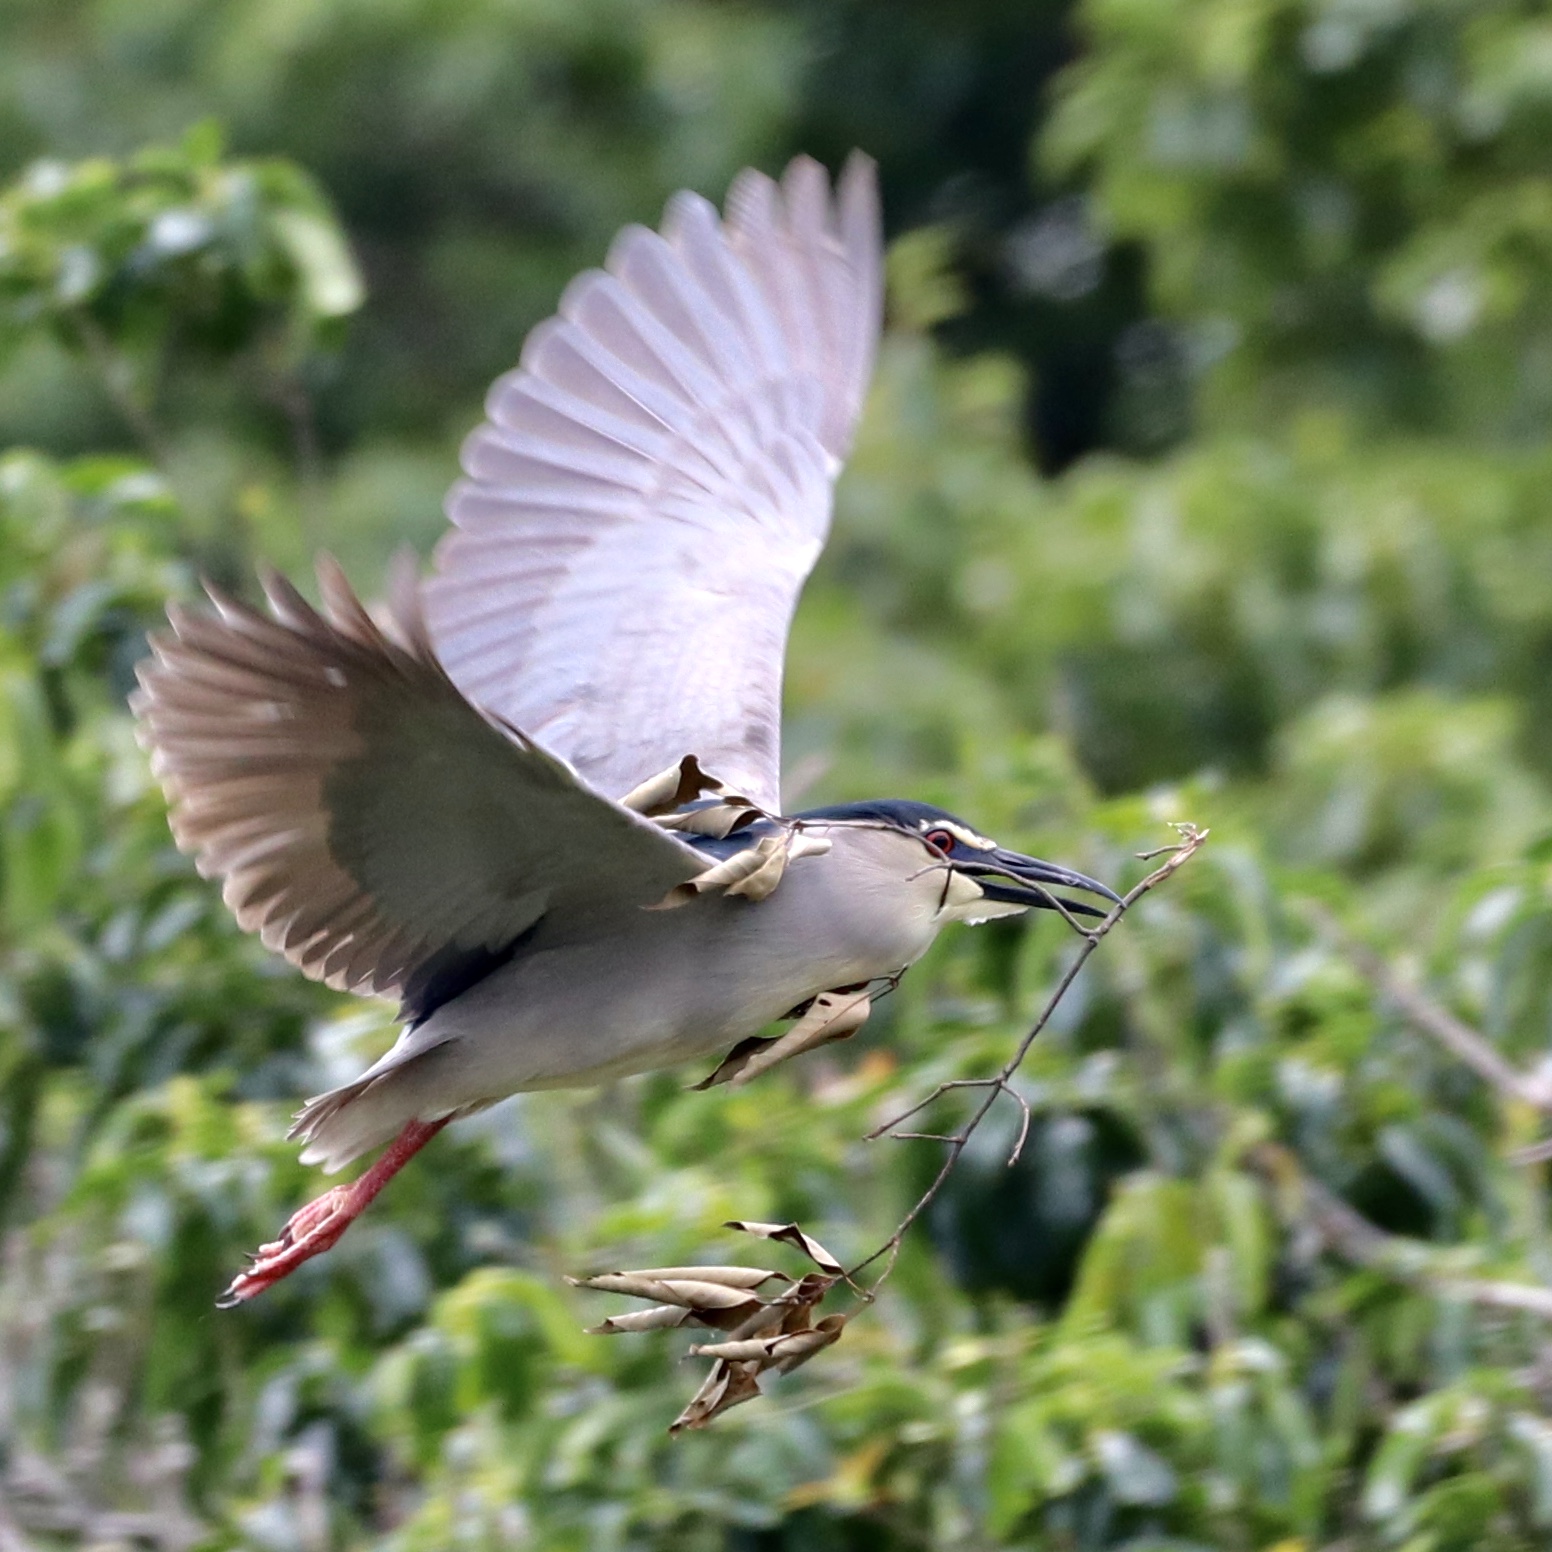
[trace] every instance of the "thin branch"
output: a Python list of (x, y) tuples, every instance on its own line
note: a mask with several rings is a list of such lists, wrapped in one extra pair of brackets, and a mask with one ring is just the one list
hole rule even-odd
[(1402, 977), (1374, 950), (1344, 930), (1332, 914), (1316, 902), (1304, 902), (1302, 909), (1320, 933), (1375, 990), (1396, 1006), (1413, 1027), (1428, 1035), (1501, 1094), (1552, 1115), (1552, 1082), (1523, 1073), (1507, 1061), (1479, 1031), (1464, 1022)]
[[(1035, 1021), (1000, 1071), (994, 1077), (953, 1080), (939, 1085), (929, 1096), (866, 1135), (870, 1141), (885, 1137), (901, 1140), (916, 1136), (945, 1143), (946, 1153), (937, 1174), (886, 1241), (845, 1273), (848, 1283), (881, 1259), (886, 1264), (863, 1295), (870, 1301), (893, 1271), (904, 1236), (942, 1190), (969, 1141), (1001, 1094), (1007, 1093), (1023, 1108), (1021, 1127), (1008, 1163), (1017, 1162), (1027, 1138), (1030, 1122), (1029, 1105), (1012, 1085), (1012, 1080), (1087, 961), (1105, 937), (1140, 898), (1166, 881), (1200, 849), (1210, 833), (1187, 823), (1175, 826), (1182, 839), (1177, 844), (1145, 854), (1146, 861), (1164, 855), (1168, 859), (1129, 891), (1107, 916), (1091, 929), (1082, 929), (1083, 942)], [(954, 1088), (985, 1088), (985, 1096), (959, 1131), (949, 1135), (901, 1133), (896, 1128)]]
[[(1071, 911), (1066, 903), (1049, 890), (1038, 884), (1030, 884), (1029, 887), (1036, 893), (1044, 898), (1047, 907), (1058, 913), (1074, 932), (1087, 940), (1096, 942), (1101, 934), (1096, 927), (1088, 926)], [(1160, 854), (1156, 851), (1147, 855), (1154, 856)]]
[(127, 361), (114, 347), (106, 334), (89, 313), (77, 308), (71, 315), (75, 333), (104, 390), (147, 456), (165, 474), (169, 464), (169, 449), (151, 411), (133, 391), (126, 380)]
[(299, 510), (304, 537), (312, 548), (319, 544), (323, 482), (323, 459), (314, 400), (298, 370), (278, 370), (269, 374), (268, 394), (285, 416), (291, 440)]
[(1552, 1321), (1552, 1289), (1533, 1284), (1460, 1277), (1437, 1266), (1433, 1247), (1380, 1229), (1305, 1170), (1292, 1151), (1282, 1144), (1262, 1143), (1250, 1151), (1249, 1160), (1278, 1188), (1335, 1254), (1352, 1265), (1372, 1270), (1425, 1293), (1488, 1308), (1522, 1311)]
[(903, 1112), (863, 1136), (865, 1141), (877, 1140), (929, 1106), (945, 1093), (959, 1088), (1001, 1088), (1000, 1078), (952, 1079), (940, 1083), (924, 1098)]
[(1006, 1162), (1006, 1167), (1011, 1169), (1017, 1164), (1022, 1155), (1032, 1123), (1032, 1114), (1030, 1105), (1023, 1095), (1015, 1090), (1009, 1092), (1020, 1107), (1021, 1115), (1020, 1127)]

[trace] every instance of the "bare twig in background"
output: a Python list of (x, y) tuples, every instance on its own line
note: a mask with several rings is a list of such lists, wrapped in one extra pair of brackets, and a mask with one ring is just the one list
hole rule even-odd
[(1439, 1265), (1440, 1255), (1432, 1246), (1380, 1229), (1305, 1170), (1292, 1151), (1279, 1143), (1260, 1143), (1247, 1158), (1274, 1186), (1285, 1215), (1308, 1225), (1331, 1252), (1353, 1265), (1371, 1269), (1428, 1294), (1490, 1308), (1521, 1311), (1552, 1321), (1552, 1289), (1533, 1284), (1462, 1277)]
[(1552, 1113), (1552, 1083), (1520, 1072), (1502, 1057), (1485, 1037), (1403, 978), (1375, 951), (1345, 931), (1328, 910), (1310, 901), (1304, 908), (1321, 933), (1378, 992), (1394, 1003), (1412, 1025), (1427, 1034), (1500, 1092), (1538, 1109)]
[[(1326, 908), (1309, 900), (1301, 908), (1323, 938), (1381, 995), (1396, 1007), (1413, 1027), (1430, 1037), (1502, 1095), (1552, 1116), (1552, 1079), (1522, 1072), (1505, 1059), (1486, 1037), (1405, 979), (1374, 950), (1345, 930)], [(1552, 1140), (1521, 1150), (1514, 1159), (1525, 1164), (1552, 1156)]]
[[(52, 1538), (62, 1536), (89, 1547), (139, 1544), (165, 1552), (186, 1552), (207, 1539), (208, 1529), (191, 1514), (183, 1495), (183, 1483), (192, 1462), (193, 1448), (181, 1443), (170, 1447), (155, 1440), (131, 1460), (132, 1476), (144, 1478), (143, 1495), (159, 1502), (145, 1510), (108, 1509), (95, 1502), (91, 1484), (82, 1483), (44, 1455), (18, 1447), (14, 1450), (0, 1479), (0, 1552), (22, 1552), (30, 1546), (25, 1533), (29, 1531)], [(176, 1456), (167, 1467), (157, 1457), (163, 1454)]]
[(105, 332), (86, 311), (77, 308), (72, 314), (76, 337), (111, 402), (148, 457), (165, 475), (169, 462), (169, 449), (151, 410), (135, 393), (129, 382), (130, 364), (114, 347)]
[(323, 501), (324, 469), (315, 405), (311, 394), (299, 370), (281, 370), (268, 372), (264, 389), (285, 417), (291, 442), (299, 512), (304, 539), (315, 548), (321, 540), (321, 514)]

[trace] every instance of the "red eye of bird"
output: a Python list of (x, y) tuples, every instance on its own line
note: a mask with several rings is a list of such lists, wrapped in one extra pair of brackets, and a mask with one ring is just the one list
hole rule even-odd
[(924, 838), (928, 845), (945, 855), (951, 854), (955, 845), (955, 838), (952, 833), (945, 829), (937, 828), (926, 832)]

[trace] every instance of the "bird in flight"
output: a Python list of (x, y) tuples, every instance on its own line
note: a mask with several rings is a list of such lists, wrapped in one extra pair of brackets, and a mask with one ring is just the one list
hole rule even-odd
[(336, 988), (397, 999), (401, 1035), (357, 1080), (308, 1101), (294, 1122), (305, 1160), (332, 1171), (386, 1144), (367, 1172), (303, 1207), (226, 1290), (223, 1305), (246, 1301), (334, 1243), (389, 1179), (443, 1127), (515, 1092), (576, 1085), (720, 1054), (708, 1082), (739, 1082), (862, 1025), (873, 997), (923, 954), (943, 926), (1042, 908), (1101, 915), (1055, 889), (1117, 897), (1083, 874), (1002, 848), (953, 815), (919, 802), (881, 799), (783, 815), (779, 788), (781, 680), (789, 620), (830, 527), (832, 495), (869, 382), (882, 313), (882, 248), (875, 166), (854, 154), (835, 186), (814, 160), (795, 159), (778, 182), (748, 170), (735, 179), (723, 213), (692, 193), (672, 199), (660, 230), (625, 228), (602, 269), (578, 277), (487, 397), (487, 419), (468, 439), (430, 578), (400, 565), (381, 609), (368, 613), (329, 558), (319, 561), (320, 612), (278, 574), (263, 577), (267, 614), (210, 588), (214, 611), (169, 607), (171, 631), (153, 638), (133, 705), (180, 844), (222, 888), (236, 921), (307, 974)]

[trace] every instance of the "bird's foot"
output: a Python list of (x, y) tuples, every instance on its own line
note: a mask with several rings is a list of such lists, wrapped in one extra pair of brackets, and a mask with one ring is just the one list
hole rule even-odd
[(379, 1158), (359, 1179), (336, 1187), (296, 1211), (276, 1240), (261, 1246), (248, 1269), (238, 1275), (217, 1302), (218, 1308), (230, 1308), (249, 1300), (282, 1279), (306, 1261), (332, 1247), (393, 1176), (453, 1118), (449, 1115), (430, 1121), (411, 1120)]
[(370, 1198), (362, 1200), (354, 1185), (337, 1186), (300, 1209), (289, 1220), (276, 1240), (260, 1246), (248, 1269), (238, 1275), (217, 1302), (218, 1308), (230, 1308), (253, 1298), (288, 1275), (307, 1260), (333, 1247)]

